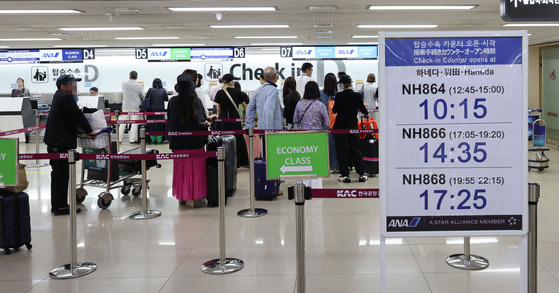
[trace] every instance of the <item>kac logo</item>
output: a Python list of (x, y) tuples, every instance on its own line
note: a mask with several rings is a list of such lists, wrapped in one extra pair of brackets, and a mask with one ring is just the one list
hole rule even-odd
[(413, 218), (412, 218), (411, 222), (406, 219), (393, 219), (389, 222), (388, 227), (405, 228), (403, 227), (416, 228), (419, 223), (421, 219), (420, 217), (415, 217)]

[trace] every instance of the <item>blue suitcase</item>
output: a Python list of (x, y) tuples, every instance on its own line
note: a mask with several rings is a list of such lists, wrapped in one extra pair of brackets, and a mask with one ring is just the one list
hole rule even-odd
[(262, 160), (255, 160), (254, 163), (255, 190), (255, 199), (263, 199), (272, 200), (278, 195), (280, 182), (279, 180), (266, 180), (266, 162)]
[(7, 255), (11, 253), (10, 248), (18, 249), (25, 244), (28, 249), (31, 249), (31, 231), (29, 205), (29, 196), (25, 193), (14, 194), (10, 193), (3, 193), (0, 197), (0, 248), (3, 248)]

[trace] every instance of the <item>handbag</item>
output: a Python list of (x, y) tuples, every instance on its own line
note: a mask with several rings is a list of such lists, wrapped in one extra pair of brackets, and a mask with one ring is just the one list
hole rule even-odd
[(6, 191), (18, 194), (26, 190), (29, 185), (29, 181), (27, 180), (26, 171), (25, 169), (26, 165), (21, 163), (18, 163), (18, 181), (17, 186), (13, 186), (7, 187), (5, 189)]
[(300, 129), (300, 124), (305, 115), (307, 111), (310, 107), (316, 100), (312, 100), (314, 101), (310, 103), (304, 111), (301, 117), (298, 121), (299, 122), (294, 123), (292, 130), (293, 129)]
[(82, 111), (84, 112), (84, 115), (88, 121), (92, 129), (96, 132), (97, 132), (106, 127), (107, 127), (107, 125), (103, 110), (94, 109), (96, 110), (94, 112), (90, 112), (90, 109), (85, 110), (85, 106)]

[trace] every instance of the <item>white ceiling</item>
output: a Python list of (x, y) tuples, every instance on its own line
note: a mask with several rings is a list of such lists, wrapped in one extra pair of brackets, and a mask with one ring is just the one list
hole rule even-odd
[[(443, 0), (421, 0), (422, 5), (456, 5), (478, 5), (474, 9), (462, 11), (395, 11), (379, 12), (366, 10), (369, 5), (418, 5), (416, 0), (371, 0), (367, 1), (359, 0), (336, 1), (318, 0), (287, 0), (275, 1), (253, 0), (227, 1), (215, 0), (159, 1), (81, 1), (0, 1), (0, 9), (76, 9), (85, 13), (74, 15), (0, 15), (0, 39), (15, 38), (39, 38), (60, 37), (62, 41), (40, 41), (28, 42), (0, 41), (0, 47), (5, 46), (12, 48), (46, 48), (56, 45), (83, 46), (106, 45), (113, 47), (132, 47), (151, 46), (155, 44), (205, 44), (209, 46), (249, 46), (253, 43), (273, 42), (300, 43), (307, 45), (343, 45), (351, 42), (376, 41), (376, 39), (351, 39), (355, 35), (377, 35), (378, 29), (360, 29), (355, 27), (359, 24), (438, 24), (437, 28), (428, 31), (498, 30), (527, 29), (530, 34), (530, 45), (559, 41), (559, 28), (552, 27), (506, 28), (501, 26), (506, 23), (500, 18), (500, 0), (467, 0), (463, 2)], [(195, 13), (173, 12), (166, 8), (171, 7), (204, 7), (215, 7), (248, 6), (273, 6), (277, 8), (277, 12), (223, 13), (221, 21), (216, 20), (216, 13)], [(57, 28), (78, 26), (139, 26), (146, 29), (142, 31), (66, 32), (72, 35), (52, 37), (51, 33), (64, 33)], [(215, 24), (288, 24), (290, 28), (270, 29), (215, 29), (208, 27)], [(181, 37), (176, 40), (115, 40), (114, 37)], [(297, 39), (235, 39), (234, 36), (297, 36)], [(121, 12), (112, 23), (107, 13), (115, 12), (117, 8), (135, 8), (139, 12)], [(312, 5), (316, 6), (329, 5), (337, 6), (335, 11), (311, 11), (307, 8)], [(333, 28), (313, 28), (317, 24), (332, 24)], [(166, 28), (166, 26), (186, 26), (187, 28), (178, 29)], [(333, 36), (325, 40), (317, 36)], [(213, 39), (200, 39), (200, 37), (216, 37)], [(331, 33), (322, 33), (318, 31), (331, 31)]]

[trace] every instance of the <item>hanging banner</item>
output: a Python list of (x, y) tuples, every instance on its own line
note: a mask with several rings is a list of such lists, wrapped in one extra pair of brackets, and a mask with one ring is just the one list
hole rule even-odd
[(381, 36), (380, 73), (383, 82), (379, 87), (381, 99), (381, 124), (386, 127), (380, 131), (381, 153), (381, 217), (383, 234), (391, 236), (464, 236), (487, 235), (524, 235), (527, 230), (527, 118), (525, 114), (527, 107), (527, 36), (525, 31), (517, 32), (448, 32), (426, 33), (386, 33)]

